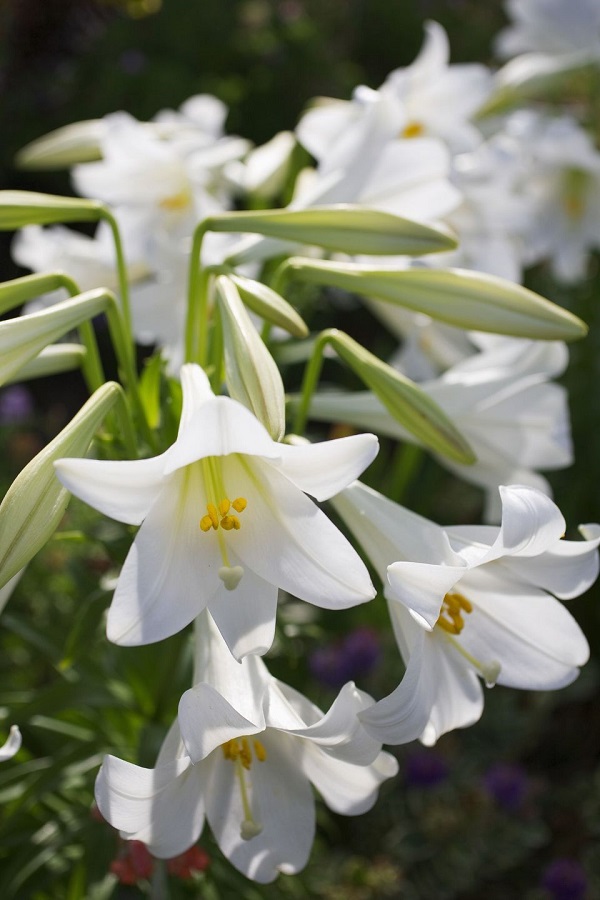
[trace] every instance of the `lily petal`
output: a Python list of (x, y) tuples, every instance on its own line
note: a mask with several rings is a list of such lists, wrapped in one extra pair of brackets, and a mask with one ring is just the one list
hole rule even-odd
[(192, 761), (196, 763), (206, 758), (212, 751), (233, 738), (256, 734), (264, 730), (265, 725), (262, 710), (255, 710), (257, 722), (250, 721), (241, 714), (210, 685), (202, 683), (185, 692), (180, 700), (179, 709), (179, 722), (184, 743)]
[(96, 781), (95, 793), (97, 805), (104, 818), (123, 833), (127, 838), (143, 841), (153, 855), (163, 858), (169, 858), (183, 852), (197, 840), (203, 828), (204, 808), (200, 779), (187, 757), (153, 769), (142, 768), (112, 756), (106, 756)]
[(361, 434), (312, 444), (281, 445), (281, 472), (301, 490), (320, 501), (328, 499), (346, 487), (360, 475), (370, 464), (377, 454), (379, 447), (377, 438), (371, 434)]
[(64, 486), (76, 496), (109, 517), (126, 524), (139, 525), (145, 518), (159, 494), (164, 481), (166, 459), (164, 454), (150, 459), (130, 461), (104, 461), (87, 459), (67, 458), (60, 459), (55, 462), (56, 475)]
[(450, 566), (405, 562), (397, 562), (387, 567), (387, 573), (389, 586), (385, 595), (404, 604), (419, 623), (429, 630), (433, 628), (439, 616), (444, 596), (448, 593), (467, 571), (467, 566)]
[(10, 728), (8, 740), (0, 747), (0, 762), (6, 761), (12, 758), (20, 749), (22, 742), (22, 737), (18, 726), (14, 725)]
[(257, 572), (264, 579), (301, 598), (324, 608), (345, 608), (371, 599), (376, 594), (365, 566), (351, 544), (310, 499), (271, 466), (257, 459), (251, 467), (246, 459), (240, 458), (239, 462), (226, 462), (241, 469), (239, 480), (244, 479), (248, 508), (252, 510), (252, 522), (236, 533), (235, 551), (245, 565)]
[(206, 801), (207, 817), (220, 849), (233, 865), (247, 877), (260, 883), (273, 882), (279, 873), (292, 874), (301, 870), (307, 862), (314, 837), (315, 822), (314, 797), (308, 780), (302, 771), (296, 754), (284, 736), (266, 732), (260, 738), (266, 752), (266, 760), (262, 762), (255, 761), (245, 775), (252, 811), (263, 830), (248, 841), (241, 837), (240, 828), (245, 816), (242, 804), (240, 787), (234, 765), (217, 752), (201, 765), (210, 765)]
[(203, 539), (198, 523), (203, 494), (199, 471), (190, 468), (169, 479), (143, 523), (124, 563), (108, 615), (107, 634), (110, 641), (127, 646), (151, 643), (165, 638), (184, 628), (206, 606), (221, 584), (217, 574), (220, 560), (212, 545)]
[[(250, 569), (246, 567), (238, 586), (233, 592), (228, 590), (222, 584), (210, 602), (210, 611), (232, 655), (238, 661), (250, 654), (262, 655), (270, 649), (274, 638), (278, 591), (277, 586), (266, 581)], [(232, 566), (236, 566), (238, 561), (234, 553), (230, 551), (229, 555)]]
[(260, 456), (269, 459), (278, 459), (280, 455), (280, 445), (273, 441), (269, 434), (252, 413), (240, 403), (228, 397), (220, 396), (205, 401), (186, 414), (186, 418), (180, 429), (177, 440), (165, 453), (165, 473), (168, 474), (191, 463), (208, 456), (224, 456), (237, 453)]
[(534, 690), (547, 690), (560, 688), (572, 682), (579, 673), (579, 669), (588, 659), (589, 649), (585, 636), (575, 620), (561, 603), (543, 592), (524, 593), (517, 590), (509, 593), (505, 586), (503, 591), (474, 589), (470, 585), (468, 595), (474, 606), (473, 620), (468, 616), (460, 636), (460, 644), (476, 658), (486, 662), (497, 660), (502, 664), (497, 683), (512, 687)]
[(344, 815), (359, 815), (371, 809), (377, 799), (379, 787), (383, 781), (395, 775), (398, 770), (398, 764), (395, 758), (386, 752), (380, 753), (371, 766), (359, 766), (333, 758), (314, 745), (306, 742), (302, 762), (302, 767), (306, 775), (316, 787), (330, 809)]

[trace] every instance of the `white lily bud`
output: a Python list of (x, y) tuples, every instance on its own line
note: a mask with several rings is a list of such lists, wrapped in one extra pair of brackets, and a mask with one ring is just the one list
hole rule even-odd
[(332, 330), (328, 341), (338, 354), (359, 376), (394, 417), (426, 446), (454, 460), (466, 464), (474, 462), (475, 457), (468, 443), (436, 403), (420, 388), (410, 380), (372, 354), (343, 332)]
[(17, 153), (15, 160), (17, 166), (22, 169), (34, 170), (41, 169), (57, 169), (68, 168), (75, 164), (94, 161), (101, 159), (100, 143), (105, 129), (103, 120), (96, 119), (73, 123), (52, 131), (28, 144)]
[(105, 211), (103, 204), (95, 200), (57, 196), (42, 193), (14, 190), (2, 190), (0, 194), (0, 230), (15, 230), (31, 224), (45, 225), (60, 222), (71, 222), (98, 221)]
[(583, 321), (566, 310), (530, 290), (504, 279), (487, 274), (459, 269), (379, 269), (368, 265), (307, 259), (298, 257), (287, 261), (287, 266), (298, 280), (330, 286), (358, 293), (428, 315), (435, 319), (460, 328), (545, 340), (572, 340), (584, 337), (588, 329)]
[(81, 367), (87, 351), (83, 345), (74, 343), (61, 343), (45, 347), (37, 356), (22, 367), (15, 376), (15, 380), (23, 381), (78, 369)]
[(295, 337), (303, 338), (307, 336), (309, 332), (307, 325), (292, 306), (279, 294), (261, 282), (237, 275), (228, 276), (236, 286), (245, 305), (258, 315), (273, 324), (282, 328)]
[(23, 568), (47, 541), (58, 525), (68, 504), (69, 494), (54, 475), (54, 461), (64, 456), (85, 454), (96, 430), (108, 412), (122, 395), (122, 390), (118, 384), (109, 382), (96, 391), (67, 426), (22, 470), (9, 489), (0, 506), (0, 587), (4, 586), (19, 570)]
[(327, 207), (317, 207), (301, 210), (280, 209), (274, 210), (231, 212), (209, 217), (202, 225), (207, 231), (230, 232), (248, 232), (282, 240), (321, 247), (328, 250), (351, 254), (384, 255), (418, 255), (449, 250), (456, 247), (455, 240), (443, 232), (389, 213), (350, 205), (334, 205)]
[(225, 359), (226, 381), (231, 396), (251, 410), (275, 440), (280, 440), (285, 431), (285, 408), (284, 389), (279, 370), (253, 324), (234, 283), (226, 276), (218, 276), (216, 286), (223, 328)]
[(45, 347), (85, 321), (105, 310), (109, 302), (109, 294), (96, 289), (58, 303), (54, 306), (36, 313), (7, 320), (0, 323), (0, 385), (9, 380), (26, 364), (35, 358)]

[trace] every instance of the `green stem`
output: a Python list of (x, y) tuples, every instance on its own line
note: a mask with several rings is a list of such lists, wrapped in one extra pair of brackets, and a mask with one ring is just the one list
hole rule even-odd
[(389, 492), (389, 498), (398, 503), (402, 503), (409, 484), (413, 479), (423, 459), (423, 449), (418, 445), (411, 443), (403, 443), (397, 447), (394, 457), (392, 468), (392, 477)]
[(127, 274), (127, 270), (119, 227), (117, 222), (110, 210), (105, 207), (102, 210), (101, 216), (108, 224), (111, 230), (115, 246), (117, 271), (122, 310), (127, 339), (133, 349), (133, 343), (131, 309), (129, 294), (129, 288)]
[(289, 265), (289, 260), (285, 259), (277, 268), (272, 275), (270, 286), (273, 290), (281, 296), (284, 296), (284, 292), (291, 273), (293, 271), (293, 267)]
[(119, 396), (115, 412), (120, 426), (120, 430), (124, 445), (129, 455), (133, 459), (137, 459), (139, 456), (137, 445), (136, 436), (130, 409), (125, 393), (123, 391)]
[(207, 222), (203, 221), (195, 228), (190, 256), (188, 286), (187, 311), (185, 333), (185, 361), (205, 365), (208, 340), (208, 277), (206, 272), (201, 269), (201, 252), (203, 239), (208, 229)]
[(316, 339), (311, 357), (306, 366), (302, 384), (300, 400), (293, 423), (292, 431), (296, 434), (301, 434), (305, 428), (312, 397), (318, 383), (322, 367), (324, 350), (327, 344), (336, 333), (336, 329), (328, 329), (320, 333)]
[(139, 385), (136, 371), (131, 354), (131, 345), (126, 336), (126, 330), (118, 303), (113, 293), (104, 290), (103, 295), (108, 299), (106, 313), (110, 337), (114, 347), (117, 360), (122, 379), (128, 391), (131, 402), (136, 415), (144, 438), (153, 450), (157, 449), (156, 439), (149, 426), (139, 392)]

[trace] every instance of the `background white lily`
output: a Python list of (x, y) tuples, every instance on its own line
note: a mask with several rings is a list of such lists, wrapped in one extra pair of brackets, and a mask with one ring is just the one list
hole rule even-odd
[(356, 478), (377, 454), (378, 442), (374, 435), (361, 435), (314, 445), (290, 446), (274, 442), (252, 413), (231, 398), (214, 396), (203, 370), (191, 363), (182, 368), (183, 408), (177, 441), (163, 454), (152, 459), (122, 462), (64, 458), (55, 464), (58, 477), (75, 495), (116, 520), (141, 526), (124, 564), (108, 615), (107, 632), (110, 639), (119, 644), (134, 645), (154, 642), (177, 632), (208, 605), (232, 652), (237, 656), (267, 651), (273, 639), (278, 587), (324, 608), (345, 608), (371, 599), (375, 593), (366, 568), (349, 542), (305, 494), (326, 500)]

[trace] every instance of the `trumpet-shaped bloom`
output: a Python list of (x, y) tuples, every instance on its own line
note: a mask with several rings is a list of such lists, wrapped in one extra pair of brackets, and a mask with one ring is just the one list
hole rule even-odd
[(443, 528), (409, 511), (357, 482), (337, 497), (334, 504), (365, 549), (382, 578), (399, 649), (408, 667), (405, 677), (396, 690), (360, 718), (383, 742), (402, 742), (419, 735), (424, 743), (432, 745), (443, 732), (475, 722), (483, 711), (483, 693), (478, 675), (490, 686), (496, 682), (511, 687), (540, 690), (557, 689), (572, 682), (589, 655), (587, 641), (574, 619), (556, 598), (569, 599), (586, 591), (598, 575), (599, 525), (581, 527), (586, 541), (561, 540), (566, 522), (555, 504), (540, 491), (524, 486), (501, 487), (502, 521), (500, 526), (462, 526)]
[(332, 810), (347, 815), (361, 814), (373, 806), (381, 783), (396, 773), (397, 764), (361, 726), (356, 714), (373, 703), (371, 698), (347, 683), (326, 715), (295, 690), (271, 676), (260, 658), (248, 657), (239, 664), (234, 661), (207, 614), (198, 635), (195, 686), (181, 697), (179, 718), (165, 740), (154, 769), (144, 769), (110, 756), (105, 759), (96, 783), (96, 798), (100, 811), (127, 839), (142, 840), (155, 856), (168, 858), (184, 851), (199, 838), (206, 817), (221, 850), (236, 868), (253, 880), (264, 883), (274, 880), (279, 872), (296, 873), (307, 863), (316, 827), (312, 783)]
[(163, 454), (147, 460), (117, 462), (66, 458), (55, 463), (58, 477), (75, 495), (114, 519), (141, 526), (121, 572), (108, 616), (108, 639), (123, 645), (148, 644), (176, 633), (208, 606), (234, 655), (265, 652), (272, 642), (278, 587), (325, 608), (345, 608), (371, 599), (375, 593), (365, 567), (353, 547), (305, 493), (325, 500), (350, 483), (373, 459), (379, 446), (374, 435), (363, 435), (311, 445), (289, 446), (274, 442), (256, 418), (239, 402), (212, 394), (205, 373), (191, 363), (182, 368), (183, 410), (177, 441)]

